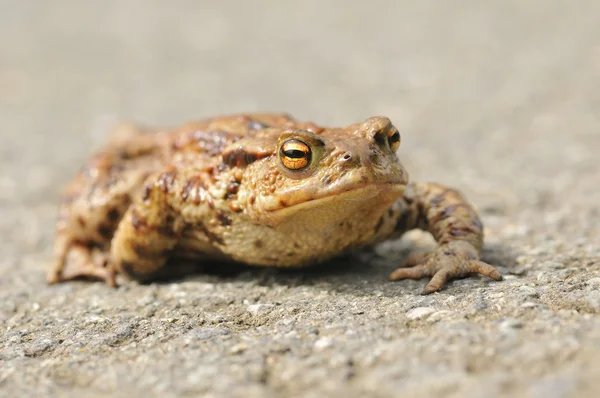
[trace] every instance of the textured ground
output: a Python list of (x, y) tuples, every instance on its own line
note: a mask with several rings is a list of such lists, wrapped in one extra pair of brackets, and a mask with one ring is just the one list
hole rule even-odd
[[(227, 2), (77, 1), (40, 2), (0, 0), (0, 42), (0, 396), (121, 396), (169, 396), (206, 394), (210, 396), (458, 396), (597, 397), (600, 390), (600, 92), (600, 3), (549, 1), (436, 1), (300, 2), (252, 1)], [(461, 188), (482, 212), (487, 234), (486, 260), (497, 264), (507, 280), (498, 284), (477, 277), (453, 283), (440, 293), (425, 297), (418, 294), (426, 281), (386, 282), (386, 276), (406, 255), (411, 246), (426, 244), (423, 234), (379, 248), (377, 253), (309, 272), (244, 271), (233, 275), (196, 275), (185, 280), (146, 286), (129, 284), (114, 290), (98, 283), (71, 283), (48, 288), (43, 281), (43, 269), (48, 260), (59, 191), (88, 155), (102, 143), (105, 130), (118, 117), (165, 125), (216, 114), (277, 109), (326, 124), (347, 124), (378, 113), (390, 116), (403, 133), (401, 156), (414, 179), (439, 181)]]

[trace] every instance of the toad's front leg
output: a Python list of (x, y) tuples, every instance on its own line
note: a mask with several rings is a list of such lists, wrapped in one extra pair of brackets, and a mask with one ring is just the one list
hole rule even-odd
[(439, 290), (449, 279), (465, 277), (473, 273), (478, 273), (499, 281), (503, 277), (494, 267), (480, 260), (480, 254), (483, 243), (483, 226), (473, 208), (458, 191), (436, 184), (423, 184), (415, 183), (407, 186), (404, 196), (395, 203), (386, 216), (395, 221), (392, 234), (398, 235), (410, 229), (419, 228), (431, 233), (439, 245), (434, 252), (424, 255), (414, 255), (409, 258), (404, 268), (399, 268), (390, 275), (390, 280), (417, 279), (427, 276), (433, 277), (423, 290), (423, 294), (429, 294)]

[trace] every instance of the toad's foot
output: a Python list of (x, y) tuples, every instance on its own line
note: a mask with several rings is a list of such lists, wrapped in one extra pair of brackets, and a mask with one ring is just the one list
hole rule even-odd
[(418, 279), (428, 276), (433, 277), (421, 293), (426, 295), (440, 290), (447, 281), (453, 279), (466, 277), (471, 274), (476, 273), (481, 274), (498, 281), (502, 279), (502, 275), (491, 265), (479, 260), (478, 252), (472, 245), (467, 242), (461, 241), (453, 241), (440, 246), (434, 252), (427, 254), (419, 254), (411, 256), (404, 265), (411, 268), (399, 268), (392, 272), (389, 278), (393, 281), (405, 279)]
[(57, 261), (49, 270), (47, 276), (47, 283), (53, 284), (65, 281), (82, 278), (86, 278), (102, 280), (108, 285), (112, 287), (116, 287), (116, 282), (115, 271), (106, 254), (94, 251), (94, 254), (89, 247), (79, 243), (74, 243), (69, 246), (64, 261)]

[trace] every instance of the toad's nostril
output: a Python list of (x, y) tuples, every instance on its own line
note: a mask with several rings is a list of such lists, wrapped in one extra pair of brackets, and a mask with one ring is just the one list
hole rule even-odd
[(343, 160), (348, 161), (352, 159), (352, 154), (348, 152), (343, 155)]
[(387, 141), (387, 131), (385, 130), (380, 130), (376, 132), (373, 137), (374, 141), (381, 147), (386, 145)]

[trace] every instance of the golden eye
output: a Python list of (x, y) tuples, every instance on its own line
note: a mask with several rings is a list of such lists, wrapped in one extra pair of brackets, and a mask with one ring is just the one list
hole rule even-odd
[(299, 170), (307, 167), (310, 163), (312, 156), (310, 147), (299, 140), (292, 139), (283, 143), (280, 149), (280, 158), (282, 163), (287, 169), (294, 170)]
[(392, 152), (396, 152), (399, 148), (401, 139), (399, 131), (396, 129), (391, 129), (388, 135), (388, 142)]

